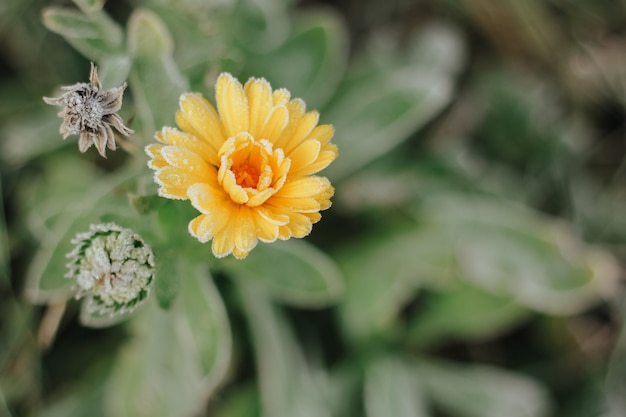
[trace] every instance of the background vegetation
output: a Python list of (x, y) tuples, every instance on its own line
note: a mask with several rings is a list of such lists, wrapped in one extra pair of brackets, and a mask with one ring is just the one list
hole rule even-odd
[[(3, 0), (0, 6), (0, 185), (4, 204), (0, 213), (0, 416), (136, 416), (299, 417), (303, 416), (618, 417), (626, 415), (626, 340), (623, 335), (623, 264), (626, 259), (625, 116), (626, 92), (625, 3), (621, 1), (528, 0), (396, 1), (182, 0), (69, 1)], [(322, 122), (335, 124), (340, 156), (325, 172), (336, 187), (334, 203), (306, 240), (258, 246), (245, 261), (213, 259), (210, 250), (187, 235), (188, 205), (157, 199), (142, 150), (161, 126), (172, 125), (179, 92), (193, 90), (212, 98), (214, 80), (221, 71), (230, 71), (241, 80), (260, 75), (321, 111)], [(70, 299), (64, 272), (70, 237), (94, 223), (111, 220), (138, 230), (155, 248), (159, 268), (151, 301), (122, 323), (107, 327), (103, 317), (79, 317), (79, 302)], [(97, 62), (105, 89), (129, 81), (121, 114), (137, 133), (105, 161), (93, 150), (79, 155), (74, 137), (62, 142), (55, 110), (40, 98), (54, 95), (59, 86), (88, 81), (89, 61)]]

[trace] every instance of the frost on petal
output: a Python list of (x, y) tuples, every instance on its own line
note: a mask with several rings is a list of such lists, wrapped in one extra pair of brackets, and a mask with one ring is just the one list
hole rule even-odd
[(250, 123), (248, 132), (254, 137), (260, 138), (262, 130), (273, 106), (272, 103), (272, 89), (268, 82), (264, 79), (256, 79), (252, 78), (245, 84), (244, 89), (249, 105), (249, 117)]
[(242, 86), (231, 74), (223, 73), (218, 78), (216, 86), (216, 95), (218, 110), (224, 125), (226, 136), (231, 137), (241, 132), (247, 132), (249, 128), (249, 120), (248, 103)]

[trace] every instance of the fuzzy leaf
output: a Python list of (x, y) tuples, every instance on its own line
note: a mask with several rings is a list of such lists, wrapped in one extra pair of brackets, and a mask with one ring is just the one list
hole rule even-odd
[(623, 395), (626, 388), (626, 323), (623, 319), (626, 314), (626, 309), (623, 304), (621, 309), (622, 321), (622, 326), (619, 337), (612, 353), (608, 366), (605, 391), (606, 395), (606, 403), (608, 411), (605, 417), (618, 417), (626, 414), (626, 400)]
[(430, 281), (449, 280), (453, 261), (446, 252), (447, 243), (437, 239), (425, 239), (418, 230), (409, 230), (388, 234), (378, 235), (351, 245), (337, 256), (338, 262), (345, 277), (346, 285), (345, 297), (341, 300), (339, 311), (345, 330), (349, 336), (357, 340), (376, 335), (389, 335), (396, 325), (397, 317), (403, 306), (411, 300), (422, 285)]
[(176, 254), (160, 251), (156, 261), (156, 273), (154, 287), (154, 294), (160, 307), (164, 309), (169, 309), (174, 302), (180, 291), (180, 281), (181, 277), (177, 268), (179, 262), (173, 261), (176, 257)]
[[(344, 177), (376, 158), (391, 150), (433, 118), (450, 100), (453, 90), (453, 80), (463, 59), (459, 59), (454, 66), (445, 60), (429, 61), (420, 53), (411, 54), (404, 51), (391, 56), (387, 53), (380, 53), (385, 59), (383, 63), (362, 62), (360, 66), (353, 68), (338, 90), (324, 114), (335, 127), (336, 131), (334, 141), (340, 149), (350, 149), (328, 168), (327, 174), (332, 178)], [(440, 37), (445, 36), (449, 52), (462, 56), (463, 51), (459, 40), (449, 33), (434, 36), (431, 30), (425, 36), (417, 36), (409, 47), (409, 51), (429, 50), (428, 44), (433, 43), (437, 44)], [(450, 37), (455, 38), (453, 42), (447, 42)], [(375, 51), (371, 55), (378, 56), (379, 52)]]
[(149, 302), (133, 322), (135, 326), (134, 337), (123, 350), (107, 386), (106, 402), (108, 415), (168, 417), (188, 416), (198, 412), (223, 378), (228, 368), (231, 352), (231, 336), (224, 305), (205, 268), (180, 261), (181, 294), (174, 306), (166, 311)]
[(102, 9), (106, 0), (73, 0), (76, 5), (85, 13), (90, 13), (98, 11)]
[(64, 37), (66, 41), (87, 58), (97, 62), (111, 55), (121, 54), (123, 37), (121, 29), (104, 11), (97, 11), (86, 15), (70, 9), (55, 7), (50, 7), (43, 10), (42, 18), (44, 25), (50, 30)]
[(459, 282), (474, 286), (498, 299), (511, 300), (511, 305), (500, 312), (503, 323), (491, 323), (500, 325), (513, 324), (522, 312), (515, 306), (552, 314), (574, 314), (614, 293), (618, 270), (614, 259), (608, 253), (582, 243), (562, 224), (545, 217), (528, 208), (500, 199), (452, 194), (432, 195), (420, 205), (414, 228), (404, 226), (402, 231), (386, 231), (354, 244), (339, 254), (337, 258), (345, 277), (347, 289), (339, 309), (346, 329), (355, 340), (398, 330), (398, 313), (413, 297), (417, 289), (424, 286), (444, 290)]
[(89, 194), (83, 194), (83, 200), (78, 203), (65, 207), (65, 211), (61, 213), (51, 226), (51, 230), (40, 229), (40, 247), (36, 253), (26, 275), (26, 281), (25, 294), (31, 302), (40, 303), (56, 303), (64, 301), (70, 296), (72, 281), (64, 278), (67, 269), (66, 265), (67, 259), (65, 255), (71, 251), (73, 247), (71, 241), (77, 233), (88, 231), (90, 224), (97, 223), (106, 215), (116, 214), (123, 218), (131, 218), (135, 215), (125, 199), (120, 197), (116, 198), (110, 194), (115, 188), (128, 181), (135, 174), (125, 171), (114, 176), (106, 178), (96, 184), (92, 184)]
[(305, 307), (321, 307), (334, 303), (343, 294), (344, 286), (341, 274), (332, 260), (325, 254), (306, 242), (293, 240), (286, 242), (277, 242), (270, 244), (260, 244), (252, 250), (245, 260), (228, 260), (222, 265), (238, 277), (242, 277), (247, 280), (253, 280), (264, 286), (274, 298), (290, 305)]
[(130, 18), (128, 26), (128, 41), (129, 53), (133, 56), (145, 59), (156, 60), (164, 56), (173, 54), (173, 41), (168, 29), (159, 17), (154, 13), (145, 9), (139, 9), (134, 11)]
[(469, 365), (465, 366), (429, 360), (419, 361), (414, 373), (421, 381), (427, 395), (443, 410), (452, 415), (460, 417), (546, 417), (550, 415), (550, 403), (546, 390), (535, 381), (525, 376), (489, 366), (475, 365)]
[(438, 235), (448, 242), (460, 271), (461, 277), (494, 294), (515, 299), (519, 303), (533, 309), (554, 314), (571, 314), (583, 310), (603, 297), (609, 297), (613, 292), (616, 284), (618, 269), (613, 257), (597, 248), (587, 246), (577, 238), (566, 224), (551, 220), (528, 208), (502, 199), (494, 199), (461, 195), (433, 196), (423, 206), (420, 218), (428, 224), (425, 235)]
[(214, 414), (215, 417), (261, 417), (260, 410), (260, 402), (258, 390), (255, 386), (244, 385), (229, 393), (228, 393), (221, 399), (218, 410)]
[(99, 35), (98, 30), (93, 24), (89, 18), (79, 12), (70, 9), (54, 8), (49, 8), (44, 10), (42, 16), (44, 25), (50, 30), (71, 39), (80, 38), (95, 38)]
[[(10, 266), (9, 262), (10, 258), (9, 241), (9, 237), (6, 222), (4, 207), (0, 207), (0, 291), (10, 288), (11, 285), (10, 280)], [(0, 174), (0, 195), (3, 195), (3, 182)]]
[(497, 335), (523, 320), (529, 316), (529, 311), (521, 306), (510, 297), (502, 297), (496, 296), (470, 285), (460, 283), (429, 294), (424, 302), (420, 302), (419, 312), (413, 317), (408, 333), (409, 340), (422, 348), (448, 340), (477, 341)]
[(290, 28), (290, 24), (289, 17), (287, 13), (287, 2), (280, 0), (244, 0), (238, 3), (238, 6), (235, 10), (237, 18), (231, 25), (235, 28), (229, 27), (225, 30), (231, 31), (235, 29), (235, 36), (237, 40), (249, 50), (259, 52), (266, 52), (278, 47), (285, 41), (289, 34)]
[(426, 417), (430, 416), (426, 406), (421, 388), (418, 384), (413, 367), (409, 366), (398, 358), (382, 358), (369, 365), (366, 371), (364, 393), (365, 408), (367, 417)]
[(287, 325), (284, 318), (272, 304), (265, 291), (254, 282), (239, 280), (238, 284), (244, 308), (250, 324), (259, 376), (263, 415), (275, 417), (302, 417), (311, 416), (322, 417), (331, 416), (330, 408), (326, 399), (330, 394), (323, 371), (317, 371), (307, 364), (301, 351)]
[(24, 118), (18, 117), (4, 124), (0, 129), (3, 140), (0, 144), (0, 162), (10, 167), (19, 167), (34, 158), (69, 145), (71, 141), (76, 141), (75, 136), (63, 141), (59, 132), (59, 127), (62, 122), (56, 114), (59, 110), (48, 106), (43, 111), (31, 113)]
[(113, 56), (109, 56), (102, 60), (98, 68), (98, 73), (99, 79), (104, 89), (114, 88), (122, 85), (127, 80), (130, 70), (132, 62), (131, 58), (127, 55), (123, 54), (121, 55)]
[(266, 54), (254, 55), (248, 60), (248, 66), (244, 70), (244, 76), (264, 76), (274, 87), (285, 87), (291, 92), (293, 97), (301, 97), (305, 100), (309, 109), (318, 109), (326, 103), (335, 90), (345, 71), (347, 55), (347, 36), (346, 31), (338, 17), (327, 11), (318, 11), (299, 18), (296, 25), (297, 30), (281, 47)]
[(173, 126), (180, 94), (188, 89), (188, 83), (179, 70), (172, 56), (173, 48), (173, 41), (166, 26), (155, 13), (142, 9), (136, 9), (131, 16), (128, 25), (129, 52), (133, 59), (133, 63), (130, 75), (129, 83), (133, 93), (138, 114), (138, 128), (143, 134), (144, 140), (151, 141), (155, 131), (165, 125)]

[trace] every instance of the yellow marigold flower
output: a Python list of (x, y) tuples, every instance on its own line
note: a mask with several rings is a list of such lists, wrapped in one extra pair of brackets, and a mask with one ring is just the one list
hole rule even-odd
[(184, 93), (180, 99), (180, 109), (176, 115), (176, 121), (181, 130), (165, 126), (155, 137), (160, 143), (146, 146), (146, 153), (150, 156), (149, 167), (154, 170), (160, 196), (172, 199), (188, 199), (201, 214), (189, 223), (189, 232), (203, 243), (212, 239), (212, 252), (218, 258), (232, 253), (237, 258), (244, 258), (256, 245), (258, 240), (270, 242), (309, 235), (313, 224), (321, 219), (320, 211), (329, 208), (334, 189), (327, 178), (315, 174), (330, 164), (338, 156), (336, 145), (329, 143), (335, 131), (331, 125), (318, 125), (319, 114), (315, 111), (306, 111), (305, 103), (299, 99), (290, 99), (290, 94), (285, 88), (273, 91), (267, 80), (252, 78), (243, 86), (229, 73), (221, 73), (216, 84), (217, 110), (198, 93)]

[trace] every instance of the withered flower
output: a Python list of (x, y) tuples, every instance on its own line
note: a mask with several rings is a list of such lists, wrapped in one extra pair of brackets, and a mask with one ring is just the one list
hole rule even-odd
[(100, 82), (98, 78), (96, 66), (91, 62), (90, 83), (77, 83), (73, 85), (60, 87), (65, 93), (59, 97), (50, 98), (44, 97), (46, 104), (66, 106), (58, 115), (64, 120), (59, 130), (65, 140), (69, 135), (80, 135), (78, 144), (80, 152), (85, 152), (93, 143), (102, 157), (106, 158), (106, 147), (112, 150), (117, 149), (112, 126), (126, 137), (134, 132), (125, 126), (122, 119), (117, 113), (122, 106), (123, 94), (127, 84), (102, 92)]

